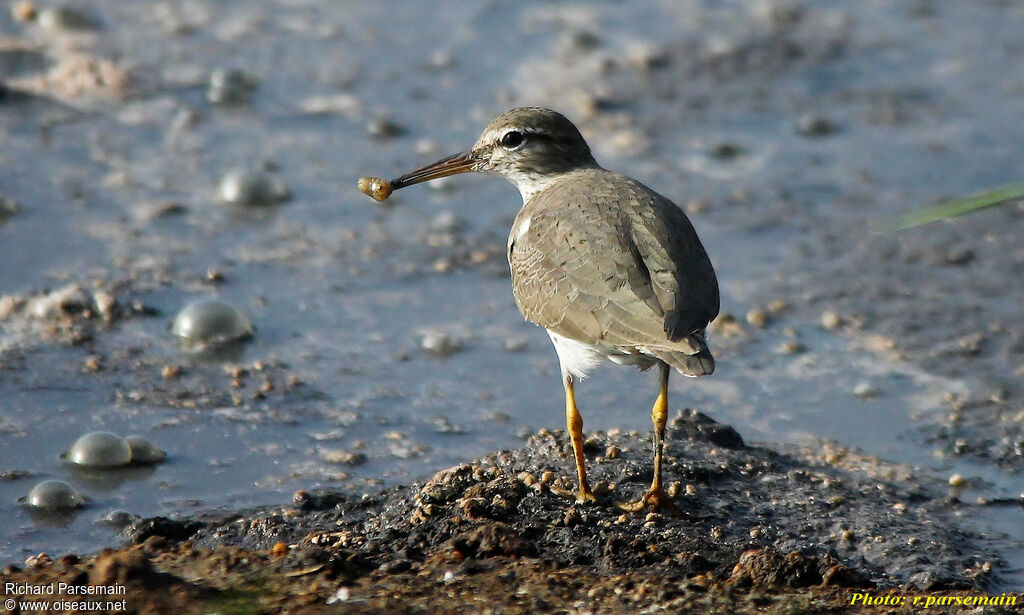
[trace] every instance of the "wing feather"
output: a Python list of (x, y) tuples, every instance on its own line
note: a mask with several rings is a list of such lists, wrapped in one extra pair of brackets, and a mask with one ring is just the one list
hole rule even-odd
[[(569, 174), (535, 195), (520, 212), (513, 226), (513, 233), (527, 217), (531, 220), (525, 233), (510, 236), (508, 253), (516, 303), (526, 318), (561, 335), (589, 344), (608, 344), (629, 353), (639, 348), (656, 348), (661, 353), (681, 352), (691, 356), (708, 350), (703, 341), (703, 328), (718, 314), (719, 292), (713, 268), (689, 220), (675, 204), (630, 178), (598, 169), (586, 169)], [(580, 180), (589, 188), (585, 194), (577, 190)]]

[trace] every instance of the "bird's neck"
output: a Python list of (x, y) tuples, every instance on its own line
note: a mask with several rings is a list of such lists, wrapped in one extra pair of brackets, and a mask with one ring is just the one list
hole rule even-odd
[(595, 164), (575, 168), (561, 172), (540, 172), (533, 170), (518, 170), (505, 174), (505, 178), (516, 186), (520, 192), (524, 205), (536, 194), (555, 182), (561, 179), (567, 175), (582, 168), (594, 168), (598, 166)]

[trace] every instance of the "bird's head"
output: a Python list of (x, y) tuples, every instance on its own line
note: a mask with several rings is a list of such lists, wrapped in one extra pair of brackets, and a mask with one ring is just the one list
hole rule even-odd
[(546, 183), (564, 173), (578, 168), (597, 166), (588, 146), (578, 129), (560, 113), (540, 107), (522, 107), (507, 111), (490, 122), (470, 151), (453, 155), (399, 177), (390, 183), (396, 189), (445, 176), (472, 171), (501, 175), (517, 186), (526, 199)]

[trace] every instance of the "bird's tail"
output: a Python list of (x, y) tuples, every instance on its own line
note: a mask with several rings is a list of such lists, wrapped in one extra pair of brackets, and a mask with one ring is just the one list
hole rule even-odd
[(700, 330), (687, 337), (685, 346), (691, 347), (686, 350), (681, 350), (677, 348), (647, 348), (648, 352), (677, 370), (682, 375), (694, 377), (713, 374), (715, 367), (715, 361), (707, 345), (704, 331)]

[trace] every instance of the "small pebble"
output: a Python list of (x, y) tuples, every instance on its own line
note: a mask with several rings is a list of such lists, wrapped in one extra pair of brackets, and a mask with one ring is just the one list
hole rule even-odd
[(434, 416), (427, 419), (435, 426), (435, 430), (437, 433), (448, 434), (461, 434), (465, 433), (465, 428), (452, 423), (448, 417), (442, 416)]
[(455, 57), (453, 53), (447, 50), (437, 49), (431, 55), (428, 64), (429, 67), (436, 70), (440, 69), (449, 68), (455, 65)]
[(189, 342), (205, 344), (218, 344), (246, 338), (253, 334), (254, 329), (248, 318), (239, 310), (232, 305), (220, 299), (200, 299), (185, 306), (174, 319), (171, 330), (173, 334)]
[(447, 357), (452, 355), (461, 350), (462, 346), (461, 342), (449, 334), (435, 330), (426, 332), (422, 336), (420, 343), (422, 350), (439, 357)]
[(23, 307), (27, 302), (25, 298), (14, 295), (4, 295), (0, 297), (0, 321), (5, 320)]
[(515, 436), (523, 440), (528, 440), (535, 432), (533, 428), (528, 425), (522, 425), (515, 428), (514, 433)]
[(213, 267), (207, 269), (205, 277), (206, 281), (213, 284), (217, 284), (221, 283), (225, 281), (225, 277), (221, 271)]
[(835, 133), (838, 128), (836, 124), (829, 119), (822, 116), (809, 114), (800, 117), (797, 121), (796, 125), (796, 129), (799, 134), (809, 137), (820, 137), (829, 135)]
[(862, 381), (855, 384), (853, 391), (854, 395), (863, 399), (870, 399), (878, 397), (881, 393), (880, 389), (867, 381)]
[(767, 313), (758, 307), (747, 312), (746, 317), (747, 322), (759, 328), (765, 327), (768, 323), (769, 319)]
[(706, 201), (698, 199), (690, 199), (684, 206), (685, 212), (691, 214), (697, 214), (705, 212), (708, 208), (708, 205)]
[(344, 586), (340, 586), (333, 595), (327, 598), (326, 604), (330, 605), (341, 602), (345, 602), (349, 600), (351, 595), (350, 589)]
[(320, 458), (327, 462), (351, 466), (360, 465), (366, 462), (368, 458), (364, 453), (354, 453), (349, 451), (338, 449), (326, 449), (319, 452)]
[(132, 460), (131, 450), (124, 438), (108, 432), (91, 432), (78, 438), (67, 453), (66, 458), (70, 462), (83, 467), (106, 468), (124, 466), (130, 464)]
[(97, 18), (80, 9), (66, 6), (40, 9), (36, 17), (37, 23), (43, 28), (49, 30), (94, 30), (99, 29), (101, 25)]
[(830, 310), (827, 310), (822, 313), (820, 322), (821, 322), (822, 327), (828, 330), (834, 330), (840, 327), (841, 323), (840, 317), (834, 312)]
[(28, 0), (20, 0), (11, 6), (11, 15), (16, 21), (25, 22), (35, 19), (37, 15), (37, 10), (34, 4)]
[(42, 320), (60, 320), (77, 315), (87, 315), (93, 312), (94, 308), (93, 299), (87, 291), (77, 284), (70, 284), (53, 290), (31, 300), (28, 304), (28, 311), (36, 318)]
[(179, 378), (183, 371), (181, 365), (166, 364), (161, 369), (161, 377), (166, 380), (170, 380)]
[(734, 159), (743, 153), (742, 148), (735, 144), (726, 142), (715, 144), (710, 150), (709, 153), (712, 157), (724, 160)]
[(508, 352), (521, 352), (527, 349), (528, 345), (527, 339), (523, 337), (513, 337), (505, 339), (504, 344), (504, 350)]
[(777, 347), (776, 352), (780, 354), (799, 354), (806, 351), (806, 345), (800, 342), (791, 340), (784, 342)]
[(219, 68), (213, 71), (210, 76), (206, 96), (209, 102), (220, 105), (242, 105), (248, 102), (252, 92), (257, 86), (257, 80), (243, 71), (236, 69)]
[(47, 480), (35, 485), (23, 502), (28, 506), (51, 512), (74, 509), (84, 505), (84, 500), (72, 486), (65, 482), (57, 480)]
[(15, 201), (0, 194), (0, 222), (3, 218), (17, 214), (21, 212), (21, 207), (18, 202)]
[(42, 552), (36, 555), (28, 556), (25, 560), (25, 566), (32, 568), (40, 568), (48, 566), (52, 563), (52, 559), (46, 552)]
[(383, 140), (400, 136), (406, 133), (406, 129), (402, 126), (390, 119), (385, 117), (377, 117), (369, 121), (366, 126), (367, 133), (374, 138)]

